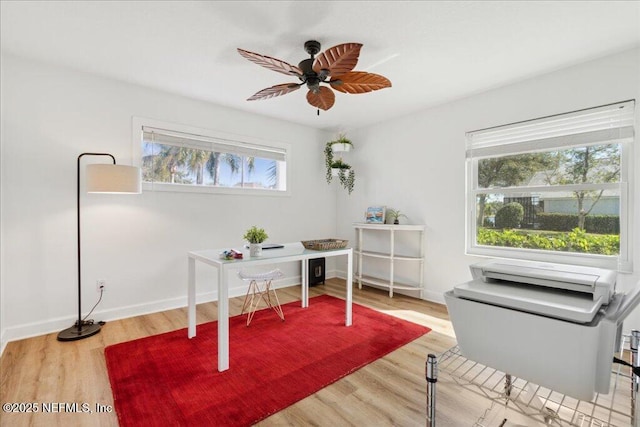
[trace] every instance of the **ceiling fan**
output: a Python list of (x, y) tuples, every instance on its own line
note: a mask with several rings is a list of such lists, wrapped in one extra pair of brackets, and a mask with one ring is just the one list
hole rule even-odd
[[(352, 70), (356, 66), (362, 44), (358, 43), (347, 43), (334, 46), (316, 57), (322, 47), (319, 42), (312, 40), (305, 42), (304, 49), (311, 57), (302, 61), (296, 66), (275, 58), (251, 52), (238, 48), (239, 54), (251, 61), (268, 69), (298, 78), (301, 83), (286, 83), (277, 85), (261, 90), (250, 97), (247, 101), (267, 99), (293, 92), (305, 84), (308, 88), (307, 97), (307, 102), (318, 109), (329, 110), (335, 103), (335, 94), (330, 88), (345, 93), (356, 94), (369, 92), (385, 88), (391, 87), (391, 83), (386, 77), (376, 74)], [(330, 86), (320, 86), (325, 83)]]

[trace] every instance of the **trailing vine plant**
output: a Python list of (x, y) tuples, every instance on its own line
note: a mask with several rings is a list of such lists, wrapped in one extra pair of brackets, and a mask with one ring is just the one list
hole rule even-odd
[(353, 169), (348, 168), (348, 174), (344, 171), (347, 169), (340, 169), (339, 176), (339, 180), (342, 186), (347, 190), (349, 195), (350, 195), (354, 188), (355, 178), (355, 174)]
[(333, 152), (331, 148), (331, 142), (327, 142), (325, 148), (324, 152), (325, 156), (326, 174), (326, 180), (329, 185), (332, 181), (332, 170), (331, 172), (333, 161)]

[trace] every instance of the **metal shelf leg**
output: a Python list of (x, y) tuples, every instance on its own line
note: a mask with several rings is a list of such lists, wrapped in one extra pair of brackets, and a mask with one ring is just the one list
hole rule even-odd
[(436, 394), (437, 372), (437, 360), (435, 354), (428, 354), (425, 367), (427, 386), (427, 418), (426, 427), (436, 427)]
[[(640, 391), (640, 376), (635, 375), (632, 368), (631, 379), (632, 377), (631, 386), (631, 416), (634, 427), (640, 425), (639, 419), (640, 415), (638, 396), (638, 392)], [(640, 367), (640, 359), (638, 351), (640, 340), (640, 330), (632, 330), (631, 333), (630, 345), (631, 357), (631, 363), (632, 367)]]

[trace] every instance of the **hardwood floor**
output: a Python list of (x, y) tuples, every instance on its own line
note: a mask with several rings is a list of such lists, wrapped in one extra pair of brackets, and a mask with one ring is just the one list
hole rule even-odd
[[(74, 342), (57, 342), (55, 333), (9, 343), (0, 361), (0, 403), (59, 403), (56, 413), (36, 413), (0, 413), (0, 426), (118, 426), (116, 411), (97, 413), (95, 406), (114, 407), (104, 356), (104, 348), (113, 344), (186, 327), (187, 321), (186, 307), (163, 312), (108, 322), (97, 336)], [(431, 332), (308, 397), (260, 422), (260, 426), (424, 426), (426, 421), (426, 394), (425, 363), (428, 353), (440, 354), (456, 344), (445, 306), (401, 295), (390, 298), (385, 291), (365, 287), (354, 290), (354, 302), (430, 327)], [(488, 401), (443, 378), (437, 385), (437, 426), (472, 426), (489, 406)], [(325, 284), (310, 288), (310, 297), (325, 293), (344, 298), (344, 280), (330, 279)], [(216, 303), (205, 303), (197, 307), (197, 323), (216, 320)], [(277, 290), (281, 303), (299, 300), (301, 289), (297, 286)], [(72, 403), (86, 403), (93, 413), (66, 413), (64, 405)], [(243, 298), (230, 299), (230, 315), (240, 314)], [(526, 419), (521, 425), (541, 425)], [(483, 425), (499, 425), (504, 417), (500, 414), (496, 423)]]

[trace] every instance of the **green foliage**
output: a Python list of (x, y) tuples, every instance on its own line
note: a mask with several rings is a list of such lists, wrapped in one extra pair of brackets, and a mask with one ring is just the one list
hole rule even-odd
[(577, 214), (549, 213), (540, 212), (536, 214), (536, 218), (540, 225), (541, 229), (553, 231), (569, 231), (578, 226), (578, 218)]
[(495, 218), (495, 222), (496, 228), (518, 228), (520, 225), (524, 217), (524, 209), (521, 204), (516, 202), (512, 202), (505, 205), (496, 212)]
[(610, 235), (590, 234), (576, 227), (568, 233), (540, 232), (528, 230), (519, 230), (509, 229), (499, 230), (484, 228), (479, 228), (477, 236), (477, 243), (481, 245), (545, 250), (608, 255), (619, 255), (620, 235)]
[(331, 167), (331, 168), (344, 169), (351, 169), (351, 166), (343, 161), (342, 159), (338, 159), (338, 160), (332, 162)]
[[(349, 167), (347, 168), (341, 168), (338, 175), (340, 183), (348, 192), (349, 196), (353, 190), (355, 181), (355, 174), (353, 170)], [(348, 173), (346, 172), (348, 169)]]
[[(325, 177), (328, 184), (332, 182), (333, 177), (332, 172), (332, 168), (340, 169), (338, 176), (340, 184), (347, 190), (350, 195), (353, 190), (355, 182), (355, 173), (349, 164), (345, 163), (341, 157), (334, 161), (333, 152), (330, 146), (336, 142), (344, 142), (344, 141), (339, 140), (335, 141), (327, 142), (324, 149), (325, 159), (326, 173)], [(346, 140), (346, 142), (352, 145), (350, 141)]]
[(353, 147), (353, 143), (347, 138), (345, 134), (339, 134), (337, 139), (332, 141), (330, 141), (327, 143), (329, 146), (329, 147), (334, 144), (347, 144), (352, 146), (350, 147)]
[(485, 217), (483, 220), (483, 222), (482, 226), (485, 227), (489, 227), (491, 228), (495, 225), (489, 217)]
[(505, 187), (521, 185), (529, 181), (537, 171), (548, 169), (552, 164), (552, 156), (548, 153), (532, 153), (483, 159), (479, 161), (478, 168), (478, 183), (481, 188), (489, 188), (498, 186)]
[(325, 156), (326, 176), (326, 180), (328, 184), (330, 184), (332, 180), (332, 171), (331, 171), (333, 163), (334, 163), (333, 158), (333, 152), (331, 148), (331, 142), (327, 142), (325, 146), (324, 152)]
[(258, 228), (254, 225), (244, 233), (243, 239), (248, 241), (250, 243), (262, 243), (269, 237), (263, 228)]
[(396, 209), (386, 209), (386, 216), (390, 219), (394, 221), (398, 220), (402, 217), (407, 218), (405, 214), (401, 213), (401, 211)]
[[(553, 231), (569, 231), (577, 227), (579, 222), (579, 216), (576, 214), (552, 213), (538, 213), (536, 217), (540, 225), (541, 229)], [(585, 229), (588, 233), (605, 234), (619, 234), (620, 230), (620, 220), (618, 215), (590, 215), (585, 217)]]
[[(186, 184), (194, 184), (193, 180), (188, 177), (191, 175), (195, 176), (195, 184), (200, 185), (204, 183), (205, 172), (211, 177), (214, 185), (218, 185), (220, 178), (220, 170), (222, 163), (226, 163), (234, 175), (240, 171), (242, 160), (240, 156), (228, 153), (213, 152), (184, 147), (160, 144), (156, 144), (157, 154), (143, 156), (142, 172), (144, 181), (151, 181)], [(254, 170), (254, 157), (247, 157), (249, 172)]]
[(620, 220), (619, 216), (615, 215), (590, 215), (585, 218), (585, 230), (590, 233), (605, 234), (620, 234)]

